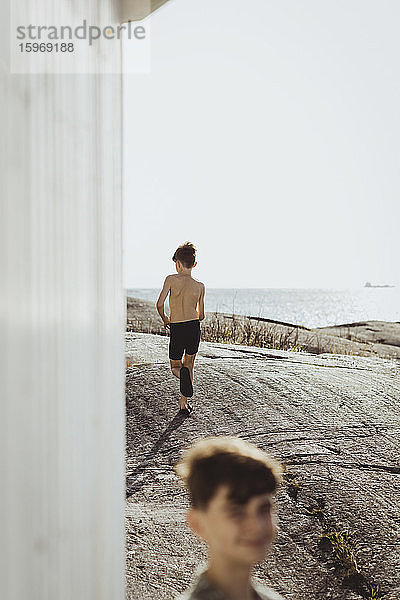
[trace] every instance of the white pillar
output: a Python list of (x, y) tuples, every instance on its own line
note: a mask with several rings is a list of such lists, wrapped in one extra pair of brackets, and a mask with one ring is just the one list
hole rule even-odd
[[(121, 75), (111, 75), (36, 75), (10, 74), (8, 62), (9, 21), (7, 1), (1, 3), (2, 50), (0, 100), (1, 146), (0, 279), (0, 594), (2, 600), (121, 600), (124, 596), (124, 369), (123, 338), (125, 322), (125, 302), (122, 278), (121, 205)], [(80, 14), (108, 13), (110, 24), (119, 22), (118, 0), (83, 0), (79, 3), (44, 0), (20, 0), (18, 10), (58, 11), (75, 5)], [(120, 53), (111, 57), (98, 55), (97, 62), (113, 60), (118, 71)]]

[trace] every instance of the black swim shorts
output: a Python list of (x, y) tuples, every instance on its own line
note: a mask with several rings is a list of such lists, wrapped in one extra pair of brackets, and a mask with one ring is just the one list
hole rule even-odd
[(196, 354), (198, 350), (201, 336), (200, 321), (196, 319), (194, 320), (175, 323), (170, 323), (170, 333), (169, 356), (170, 360), (181, 360), (184, 352), (190, 355)]

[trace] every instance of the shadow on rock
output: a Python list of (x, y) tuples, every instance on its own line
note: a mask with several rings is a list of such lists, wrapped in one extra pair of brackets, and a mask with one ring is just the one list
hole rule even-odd
[(154, 459), (160, 449), (169, 438), (173, 431), (174, 431), (180, 427), (187, 417), (184, 413), (178, 412), (156, 442), (137, 467), (127, 475), (126, 484), (126, 497), (128, 498), (141, 488), (145, 484), (145, 479), (141, 477), (146, 470), (148, 466)]

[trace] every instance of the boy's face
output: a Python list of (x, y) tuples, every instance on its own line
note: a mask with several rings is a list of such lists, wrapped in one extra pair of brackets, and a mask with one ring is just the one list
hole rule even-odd
[(273, 495), (267, 493), (251, 497), (246, 504), (240, 505), (233, 503), (228, 497), (230, 490), (226, 485), (219, 487), (209, 503), (206, 509), (190, 509), (188, 516), (188, 521), (193, 530), (204, 539), (209, 548), (210, 557), (218, 556), (235, 563), (251, 566), (264, 560), (270, 546), (276, 534), (276, 528), (274, 512)]

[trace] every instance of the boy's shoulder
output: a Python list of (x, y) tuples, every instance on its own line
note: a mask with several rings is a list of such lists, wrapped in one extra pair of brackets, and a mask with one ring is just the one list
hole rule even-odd
[[(176, 598), (176, 600), (226, 600), (225, 595), (221, 593), (221, 591), (214, 586), (203, 572), (199, 575), (191, 586)], [(273, 590), (265, 586), (258, 582), (253, 580), (252, 584), (260, 599), (261, 600), (285, 600)]]
[[(167, 275), (166, 280), (167, 281), (171, 282), (174, 281), (179, 281), (181, 278), (179, 274), (177, 273), (173, 273), (175, 274), (171, 274)], [(194, 283), (198, 284), (203, 289), (205, 289), (205, 284), (198, 280), (193, 277), (191, 277)]]
[(205, 289), (205, 285), (204, 283), (200, 281), (195, 279), (194, 281), (200, 285), (202, 289)]
[(166, 283), (169, 283), (169, 285), (173, 285), (175, 281), (177, 281), (179, 280), (179, 276), (176, 272), (175, 274), (171, 274), (167, 275), (166, 279), (165, 280)]
[(201, 288), (204, 288), (205, 290), (205, 284), (198, 280), (193, 277), (192, 276), (193, 281), (201, 286)]
[(261, 600), (284, 600), (281, 595), (276, 592), (272, 589), (264, 585), (257, 581), (253, 581), (253, 586), (255, 590), (259, 596)]
[[(175, 600), (226, 600), (225, 596), (221, 596), (218, 591), (214, 595), (208, 594), (209, 595), (199, 594), (191, 587), (178, 596)], [(260, 599), (261, 600), (284, 600), (283, 597), (278, 594), (271, 589), (263, 586), (257, 586), (256, 591)]]

